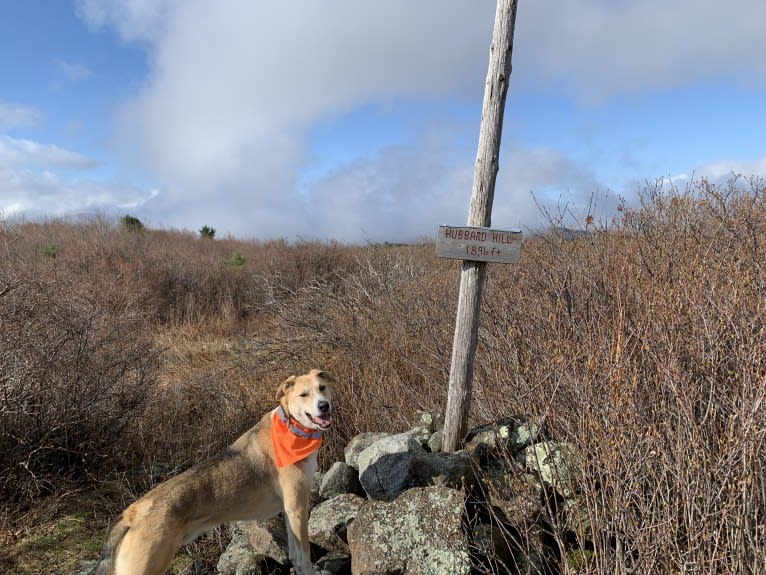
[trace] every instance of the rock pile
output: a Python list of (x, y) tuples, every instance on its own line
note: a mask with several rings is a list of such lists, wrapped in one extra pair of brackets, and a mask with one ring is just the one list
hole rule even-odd
[[(309, 532), (316, 568), (326, 575), (381, 575), (394, 573), (418, 575), (460, 575), (472, 573), (547, 573), (559, 562), (557, 546), (550, 540), (550, 506), (569, 514), (567, 520), (577, 522), (576, 490), (570, 471), (576, 453), (571, 445), (548, 441), (542, 425), (527, 418), (509, 417), (470, 431), (463, 451), (441, 453), (442, 414), (431, 412), (419, 412), (411, 430), (402, 434), (364, 433), (354, 437), (344, 450), (344, 461), (335, 462), (324, 475), (315, 477), (314, 504), (309, 521)], [(265, 522), (244, 522), (234, 525), (232, 541), (219, 560), (218, 569), (222, 575), (246, 575), (280, 567), (287, 573), (287, 538), (282, 517)], [(582, 533), (581, 523), (572, 528)]]

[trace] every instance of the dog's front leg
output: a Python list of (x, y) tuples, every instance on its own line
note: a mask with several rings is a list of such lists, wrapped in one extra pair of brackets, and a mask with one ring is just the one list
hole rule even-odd
[(300, 495), (296, 494), (298, 500), (289, 501), (289, 496), (285, 501), (285, 513), (288, 541), (289, 557), (297, 575), (313, 575), (314, 571), (310, 559), (310, 548), (308, 534), (308, 496), (304, 501)]

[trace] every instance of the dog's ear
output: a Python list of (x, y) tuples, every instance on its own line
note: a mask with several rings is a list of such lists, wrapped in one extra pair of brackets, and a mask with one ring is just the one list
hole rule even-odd
[(287, 393), (288, 389), (292, 387), (295, 384), (296, 376), (291, 376), (279, 385), (277, 390), (276, 399), (279, 400)]

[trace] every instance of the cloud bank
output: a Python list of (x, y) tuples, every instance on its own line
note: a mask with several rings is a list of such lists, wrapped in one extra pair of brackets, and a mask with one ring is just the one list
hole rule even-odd
[[(204, 224), (242, 236), (332, 237), (352, 241), (431, 236), (437, 224), (465, 222), (475, 151), (464, 144), (476, 139), (464, 126), (434, 125), (426, 122), (408, 143), (380, 148), (377, 153), (325, 167), (311, 179), (302, 176), (312, 168), (311, 128), (368, 105), (396, 108), (409, 101), (481, 101), (495, 1), (435, 0), (373, 2), (337, 0), (283, 2), (259, 0), (78, 0), (77, 14), (94, 29), (111, 28), (127, 42), (141, 42), (147, 49), (153, 68), (144, 88), (121, 108), (117, 140), (123, 154), (162, 183), (161, 193), (145, 207), (145, 217), (161, 225), (196, 229)], [(760, 0), (738, 0), (728, 3), (705, 0), (647, 0), (641, 3), (604, 0), (520, 2), (512, 86), (557, 90), (583, 103), (605, 101), (619, 94), (670, 88), (718, 76), (744, 85), (766, 78), (766, 38), (759, 23), (766, 20), (766, 5)], [(529, 190), (554, 195), (566, 189), (577, 202), (607, 187), (588, 169), (552, 149), (525, 149), (508, 138), (503, 151), (493, 223), (514, 226), (538, 217)]]

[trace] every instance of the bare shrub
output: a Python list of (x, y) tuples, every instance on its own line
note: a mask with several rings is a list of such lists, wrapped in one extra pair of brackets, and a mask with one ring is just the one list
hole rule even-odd
[[(763, 480), (766, 431), (764, 350), (766, 346), (763, 305), (766, 297), (765, 256), (761, 247), (766, 229), (766, 198), (761, 184), (745, 188), (736, 180), (723, 188), (701, 181), (682, 191), (659, 184), (644, 190), (642, 207), (611, 223), (611, 227), (569, 242), (550, 234), (528, 242), (519, 268), (493, 268), (485, 303), (489, 311), (483, 329), (477, 402), (488, 411), (521, 410), (543, 415), (558, 436), (576, 445), (581, 455), (580, 483), (589, 526), (571, 534), (571, 526), (554, 525), (562, 549), (572, 548), (571, 538), (593, 547), (592, 572), (758, 573), (764, 569), (763, 519), (766, 515), (766, 493)], [(512, 393), (494, 394), (493, 381), (506, 381)]]
[(30, 278), (18, 272), (14, 263), (6, 260), (0, 268), (0, 450), (0, 499), (26, 501), (42, 493), (49, 493), (67, 480), (81, 480), (94, 471), (122, 445), (125, 431), (142, 408), (155, 366), (151, 342), (143, 336), (143, 318), (105, 307), (62, 279)]
[[(3, 495), (21, 499), (54, 487), (53, 469), (78, 478), (98, 467), (128, 470), (122, 484), (138, 491), (222, 447), (274, 404), (273, 390), (284, 377), (319, 365), (339, 377), (335, 424), (322, 454), (324, 464), (337, 457), (346, 441), (359, 431), (407, 429), (415, 409), (437, 409), (444, 406), (460, 264), (436, 258), (432, 246), (341, 246), (334, 243), (205, 241), (187, 232), (145, 230), (130, 234), (102, 218), (79, 222), (24, 223), (0, 227), (0, 401)], [(662, 182), (644, 187), (638, 209), (621, 206), (617, 218), (599, 225), (588, 219), (582, 234), (541, 233), (527, 239), (519, 266), (489, 265), (475, 367), (472, 424), (513, 413), (544, 419), (551, 434), (577, 448), (578, 513), (562, 513), (561, 498), (547, 497), (543, 531), (519, 529), (506, 532), (521, 548), (550, 550), (550, 569), (565, 573), (759, 573), (765, 570), (766, 442), (766, 325), (766, 195), (761, 182), (736, 179), (723, 187), (701, 180), (679, 190)], [(100, 414), (134, 413), (132, 420), (108, 419)], [(233, 253), (241, 254), (242, 265), (227, 265)]]

